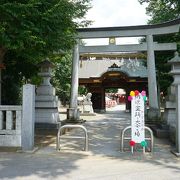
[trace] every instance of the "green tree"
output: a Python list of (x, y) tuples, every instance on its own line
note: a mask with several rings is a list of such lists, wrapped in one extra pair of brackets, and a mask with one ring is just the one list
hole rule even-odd
[(81, 86), (80, 85), (78, 89), (78, 93), (81, 97), (81, 95), (87, 95), (88, 91), (89, 90), (85, 87), (87, 86), (82, 85)]
[(37, 59), (41, 59), (48, 56), (54, 52), (59, 50), (64, 51), (69, 50), (72, 46), (74, 42), (76, 35), (76, 29), (77, 27), (86, 25), (89, 22), (82, 20), (89, 7), (89, 0), (17, 0), (1, 0), (0, 3), (0, 61), (2, 62), (5, 54), (8, 50), (12, 50), (22, 57), (37, 61)]
[[(36, 79), (37, 69), (35, 65), (46, 57), (50, 57), (55, 52), (59, 52), (59, 53), (68, 51), (74, 46), (76, 35), (76, 28), (85, 26), (90, 22), (83, 19), (89, 7), (89, 0), (17, 0), (1, 0), (0, 3), (0, 62), (5, 64), (6, 68), (3, 72), (3, 90), (4, 102), (11, 102), (12, 98), (6, 94), (12, 94), (16, 91), (12, 87), (16, 86), (16, 89), (22, 85), (22, 79)], [(55, 59), (58, 61), (61, 59)]]
[[(62, 105), (66, 105), (69, 103), (71, 86), (71, 78), (72, 60), (72, 53), (70, 52), (63, 56), (63, 57), (56, 55), (53, 59), (55, 65), (53, 78), (52, 79), (52, 83), (55, 88), (56, 86), (56, 95), (60, 98)], [(79, 91), (79, 95), (86, 95), (88, 92), (86, 87), (84, 86), (79, 86), (78, 93)]]
[(71, 79), (71, 71), (72, 59), (72, 55), (73, 54), (69, 53), (64, 56), (65, 57), (58, 56), (54, 57), (55, 64), (54, 75), (52, 79), (52, 83), (56, 88), (56, 93), (57, 95), (60, 99), (62, 104), (65, 105), (70, 98)]
[(172, 20), (178, 18), (180, 15), (180, 1), (178, 0), (139, 0), (140, 4), (147, 3), (146, 13), (152, 18), (149, 20), (149, 24), (152, 24), (159, 23)]
[(32, 61), (25, 59), (20, 56), (16, 57), (16, 53), (12, 51), (7, 51), (4, 61), (5, 66), (6, 64), (6, 69), (3, 69), (2, 72), (2, 91), (2, 104), (7, 104), (5, 105), (11, 104), (9, 105), (19, 104), (21, 101), (21, 88), (23, 84), (31, 80), (32, 83), (34, 83), (37, 76), (38, 69), (36, 65)]
[(117, 93), (118, 92), (118, 88), (108, 88), (107, 90), (106, 88), (106, 93)]
[[(180, 1), (178, 0), (139, 0), (140, 4), (147, 3), (146, 13), (152, 18), (148, 21), (148, 24), (154, 24), (161, 23), (176, 19), (180, 17)], [(156, 67), (158, 76), (158, 80), (160, 85), (160, 91), (162, 91), (166, 94), (167, 93), (167, 89), (170, 85), (172, 82), (172, 78), (169, 74), (170, 69), (171, 69), (169, 65), (167, 65), (167, 61), (171, 59), (174, 55), (173, 56), (173, 52), (167, 51), (165, 52), (157, 52), (155, 53), (156, 63)], [(156, 36), (154, 37), (154, 41), (161, 43), (172, 42), (176, 42), (178, 46), (178, 52), (180, 49), (180, 33), (176, 33), (178, 34), (170, 35)]]

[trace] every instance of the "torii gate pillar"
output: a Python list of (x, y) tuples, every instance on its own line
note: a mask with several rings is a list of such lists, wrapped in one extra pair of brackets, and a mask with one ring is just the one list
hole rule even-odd
[(147, 46), (147, 59), (148, 77), (148, 83), (149, 101), (149, 105), (148, 120), (155, 120), (160, 117), (160, 112), (158, 103), (157, 88), (156, 76), (155, 63), (155, 58), (153, 44), (153, 37), (152, 35), (148, 35), (146, 36)]
[(79, 43), (75, 44), (73, 52), (73, 58), (72, 67), (71, 84), (71, 92), (70, 107), (71, 108), (67, 109), (67, 121), (72, 122), (72, 123), (79, 122), (80, 118), (80, 115), (77, 102), (78, 92), (79, 80), (78, 76), (79, 64), (79, 44), (77, 44)]

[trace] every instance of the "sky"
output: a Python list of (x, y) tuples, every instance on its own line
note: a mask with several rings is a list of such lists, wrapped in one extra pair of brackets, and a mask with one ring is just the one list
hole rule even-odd
[[(103, 27), (122, 26), (143, 25), (147, 24), (148, 18), (149, 18), (146, 14), (146, 5), (142, 5), (137, 1), (139, 0), (93, 0), (91, 1), (92, 7), (88, 12), (86, 17), (88, 20), (92, 20), (94, 22), (88, 27)], [(131, 44), (138, 43), (138, 38), (122, 38), (124, 39), (120, 39), (121, 43), (118, 43), (118, 39), (116, 40), (117, 44)], [(109, 40), (100, 40), (99, 43), (96, 39), (96, 45), (107, 44)], [(86, 40), (87, 45), (92, 45), (94, 44), (94, 40)]]
[(93, 21), (93, 23), (90, 27), (100, 27), (119, 26), (141, 25), (147, 24), (148, 17), (146, 14), (145, 9), (146, 5), (142, 5), (137, 1), (139, 0), (92, 0), (92, 8), (88, 11), (87, 16), (87, 18)]

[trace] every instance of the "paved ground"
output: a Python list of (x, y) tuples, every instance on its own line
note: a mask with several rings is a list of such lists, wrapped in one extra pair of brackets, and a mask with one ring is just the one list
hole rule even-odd
[[(89, 151), (87, 152), (82, 151), (83, 147), (83, 142), (79, 140), (77, 141), (72, 140), (64, 141), (60, 152), (55, 151), (55, 136), (51, 135), (45, 137), (38, 145), (39, 149), (34, 153), (0, 152), (0, 179), (15, 179), (19, 180), (24, 179), (30, 180), (39, 179), (82, 180), (134, 180), (139, 179), (146, 180), (171, 180), (180, 179), (180, 160), (170, 153), (172, 147), (167, 140), (155, 139), (154, 154), (146, 153), (144, 156), (138, 147), (133, 155), (129, 151), (123, 152), (125, 153), (120, 152), (120, 133), (122, 129), (130, 123), (130, 115), (122, 111), (122, 107), (119, 106), (110, 110), (105, 114), (98, 114), (95, 116), (86, 116), (82, 117), (88, 121), (84, 124), (88, 130), (89, 136)], [(76, 133), (80, 132), (71, 130), (67, 135)], [(61, 119), (66, 118), (62, 114)]]

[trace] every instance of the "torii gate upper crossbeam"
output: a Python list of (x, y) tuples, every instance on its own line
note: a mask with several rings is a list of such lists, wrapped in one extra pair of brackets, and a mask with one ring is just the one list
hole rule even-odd
[(82, 39), (95, 38), (100, 38), (119, 37), (137, 37), (151, 35), (156, 35), (169, 34), (179, 32), (180, 24), (180, 18), (173, 21), (168, 22), (160, 24), (150, 25), (133, 26), (115, 27), (110, 27), (92, 28), (81, 28), (77, 29), (78, 34), (78, 38)]

